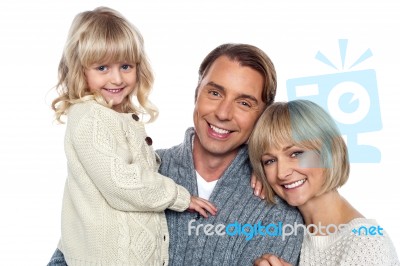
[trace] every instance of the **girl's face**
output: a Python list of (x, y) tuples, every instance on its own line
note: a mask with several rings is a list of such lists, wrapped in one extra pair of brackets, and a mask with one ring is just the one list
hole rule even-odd
[(304, 149), (291, 144), (289, 145), (284, 145), (278, 148), (272, 148), (265, 153), (262, 157), (263, 168), (268, 182), (276, 194), (293, 206), (300, 207), (315, 198), (320, 192), (325, 180), (325, 170), (322, 165), (320, 155), (315, 151)]
[(127, 63), (109, 63), (107, 64), (94, 64), (85, 69), (85, 73), (87, 84), (91, 92), (98, 92), (109, 102), (113, 99), (113, 104), (112, 109), (121, 113), (121, 105), (124, 101), (134, 89), (136, 85), (136, 65)]

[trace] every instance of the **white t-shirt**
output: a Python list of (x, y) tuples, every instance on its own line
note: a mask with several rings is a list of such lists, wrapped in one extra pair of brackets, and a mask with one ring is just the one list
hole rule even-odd
[(218, 180), (208, 182), (201, 177), (197, 171), (196, 172), (197, 183), (198, 189), (198, 196), (207, 200), (209, 200), (211, 194)]

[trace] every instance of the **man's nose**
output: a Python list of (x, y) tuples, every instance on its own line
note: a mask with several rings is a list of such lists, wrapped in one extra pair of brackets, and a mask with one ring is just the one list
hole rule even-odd
[(233, 118), (234, 108), (233, 104), (234, 104), (231, 100), (224, 98), (219, 104), (216, 111), (216, 116), (221, 120), (230, 120)]

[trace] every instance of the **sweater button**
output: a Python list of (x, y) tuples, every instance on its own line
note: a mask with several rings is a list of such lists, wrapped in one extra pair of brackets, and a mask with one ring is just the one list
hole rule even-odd
[(151, 146), (152, 144), (153, 143), (151, 138), (150, 137), (146, 137), (145, 140), (148, 145)]
[(166, 239), (166, 236), (164, 234), (163, 238), (165, 242)]
[(139, 117), (135, 114), (132, 114), (132, 118), (136, 121), (139, 121)]

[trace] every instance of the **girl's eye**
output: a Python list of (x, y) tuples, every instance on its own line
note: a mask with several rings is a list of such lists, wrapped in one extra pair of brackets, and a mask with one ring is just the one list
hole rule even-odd
[(129, 65), (125, 64), (120, 67), (124, 70), (128, 70), (128, 69), (132, 68), (131, 65)]
[(107, 67), (105, 66), (99, 66), (96, 68), (100, 71), (106, 71), (107, 69)]

